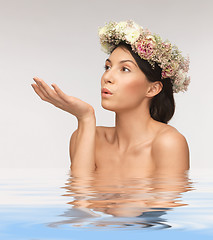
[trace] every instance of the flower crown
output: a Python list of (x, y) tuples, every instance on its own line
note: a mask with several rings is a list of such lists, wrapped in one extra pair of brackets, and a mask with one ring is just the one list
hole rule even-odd
[(148, 61), (154, 70), (155, 61), (162, 70), (161, 79), (169, 78), (172, 80), (173, 88), (173, 92), (186, 91), (188, 86), (190, 82), (190, 77), (186, 76), (189, 69), (189, 57), (185, 58), (181, 55), (181, 51), (174, 45), (172, 46), (170, 42), (167, 40), (163, 42), (160, 36), (156, 34), (152, 34), (148, 29), (144, 29), (140, 26), (131, 20), (128, 20), (117, 23), (112, 21), (107, 24), (103, 27), (99, 27), (98, 32), (102, 49), (105, 53), (110, 54), (113, 49), (122, 41), (123, 41), (130, 45), (133, 51), (139, 55), (143, 59)]

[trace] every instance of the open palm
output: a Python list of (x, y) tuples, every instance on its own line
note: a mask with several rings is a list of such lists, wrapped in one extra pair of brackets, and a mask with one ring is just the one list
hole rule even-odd
[(69, 96), (62, 91), (56, 84), (51, 84), (51, 86), (55, 89), (51, 89), (42, 79), (35, 77), (33, 78), (36, 83), (37, 84), (32, 84), (32, 87), (42, 100), (46, 101), (63, 110), (70, 113), (75, 116), (79, 119), (83, 119), (92, 114), (94, 114), (94, 110), (92, 106), (85, 102), (75, 97), (71, 96)]

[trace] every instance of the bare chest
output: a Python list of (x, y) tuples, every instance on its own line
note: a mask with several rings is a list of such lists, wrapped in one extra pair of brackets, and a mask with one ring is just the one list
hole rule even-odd
[(107, 142), (103, 135), (99, 136), (96, 142), (96, 165), (97, 169), (106, 171), (107, 169), (111, 171), (114, 170), (118, 170), (126, 172), (129, 171), (137, 171), (141, 172), (142, 170), (153, 169), (154, 167), (153, 161), (151, 155), (151, 145), (152, 147), (151, 141), (143, 144), (142, 145), (138, 145), (132, 148), (128, 152), (120, 153), (117, 147)]

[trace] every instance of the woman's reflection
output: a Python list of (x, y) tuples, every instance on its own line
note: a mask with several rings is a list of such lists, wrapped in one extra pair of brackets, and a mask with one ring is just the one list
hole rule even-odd
[(188, 177), (188, 172), (171, 176), (171, 175), (165, 173), (153, 176), (141, 177), (125, 177), (117, 176), (96, 172), (86, 177), (73, 177), (71, 172), (64, 189), (68, 192), (62, 196), (69, 196), (71, 200), (67, 203), (72, 207), (62, 215), (68, 219), (66, 220), (49, 224), (50, 227), (57, 227), (58, 225), (71, 224), (74, 226), (82, 226), (95, 227), (99, 226), (118, 227), (125, 227), (129, 226), (136, 227), (144, 227), (167, 228), (171, 226), (165, 218), (167, 211), (170, 211), (177, 207), (186, 206), (187, 204), (182, 201), (181, 196), (182, 193), (192, 190), (192, 184)]

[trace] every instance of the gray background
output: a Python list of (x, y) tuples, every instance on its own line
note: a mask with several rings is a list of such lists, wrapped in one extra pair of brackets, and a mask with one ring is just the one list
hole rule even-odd
[(82, 0), (78, 1), (70, 0), (0, 0), (0, 81), (1, 85), (0, 102), (0, 148), (0, 168), (46, 168), (51, 167), (55, 168), (62, 167), (68, 168), (70, 164), (68, 148), (71, 134), (77, 127), (77, 121), (75, 117), (41, 100), (34, 92), (31, 86), (33, 76), (37, 76), (45, 80), (48, 84), (55, 83), (66, 93), (79, 98), (93, 105), (96, 111), (97, 125), (114, 126), (114, 113), (101, 108), (100, 80), (104, 70), (103, 66), (107, 55), (101, 51), (97, 31), (99, 26), (103, 26), (108, 21), (122, 21), (130, 19), (158, 34), (164, 39), (168, 39), (182, 50), (184, 55), (189, 54), (191, 60), (190, 69), (191, 83), (187, 92), (175, 94), (176, 106), (176, 112), (169, 124), (177, 128), (186, 138), (190, 147), (191, 163), (191, 168), (213, 167), (212, 154), (212, 118), (213, 82), (212, 75), (213, 33), (212, 29), (213, 19), (213, 0), (182, 0), (176, 1), (170, 0), (122, 0), (90, 1)]

